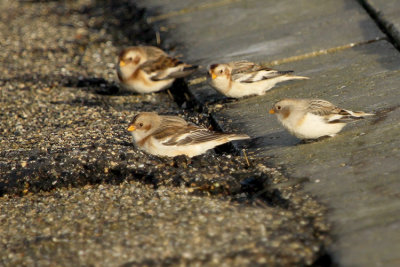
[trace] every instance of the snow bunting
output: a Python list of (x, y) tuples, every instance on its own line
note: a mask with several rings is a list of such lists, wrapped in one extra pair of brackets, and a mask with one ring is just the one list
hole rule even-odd
[(123, 49), (120, 53), (118, 58), (117, 71), (118, 78), (123, 87), (128, 90), (140, 93), (149, 93), (162, 90), (170, 86), (176, 78), (181, 78), (190, 74), (196, 70), (197, 66), (187, 64), (169, 56), (162, 50), (156, 47), (148, 46), (134, 46)]
[(291, 75), (292, 71), (279, 71), (247, 61), (239, 61), (223, 64), (211, 64), (208, 72), (211, 79), (209, 79), (211, 85), (221, 93), (228, 97), (237, 98), (252, 95), (263, 95), (267, 91), (274, 87), (278, 83), (288, 80), (299, 79), (309, 79), (308, 77)]
[(334, 136), (349, 122), (361, 119), (366, 116), (370, 116), (375, 114), (358, 111), (356, 112), (339, 108), (327, 101), (318, 99), (284, 99), (274, 104), (273, 108), (268, 112), (271, 114), (276, 114), (278, 119), (289, 132), (301, 139), (315, 139), (324, 136)]
[(191, 157), (202, 154), (216, 146), (235, 140), (247, 139), (250, 138), (248, 135), (242, 134), (226, 133), (214, 132), (187, 122), (182, 118), (175, 116), (163, 116), (150, 112), (143, 112), (134, 117), (127, 130), (131, 132), (135, 143), (138, 148), (155, 155), (172, 157), (180, 155), (184, 155)]

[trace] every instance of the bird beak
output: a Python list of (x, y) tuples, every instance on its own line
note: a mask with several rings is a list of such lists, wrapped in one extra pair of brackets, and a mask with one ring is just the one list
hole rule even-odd
[(119, 64), (120, 67), (124, 67), (126, 64), (122, 59)]
[(127, 130), (131, 132), (136, 130), (135, 126), (134, 125), (130, 125)]
[(275, 114), (275, 110), (274, 109), (270, 109), (269, 112), (269, 114)]
[(211, 75), (212, 79), (216, 79), (217, 77), (217, 75), (213, 73)]

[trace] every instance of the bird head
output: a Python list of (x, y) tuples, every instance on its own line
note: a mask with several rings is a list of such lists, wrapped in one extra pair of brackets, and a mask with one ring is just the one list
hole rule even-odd
[(226, 64), (213, 64), (211, 65), (210, 65), (208, 73), (212, 80), (218, 79), (221, 78), (229, 78), (230, 73), (230, 69), (228, 65)]
[(137, 47), (129, 47), (127, 48), (122, 50), (119, 55), (118, 60), (118, 68), (122, 70), (127, 69), (135, 69), (146, 60), (145, 56), (141, 50)]
[(287, 99), (285, 99), (275, 103), (271, 109), (269, 111), (270, 114), (275, 114), (279, 117), (286, 118), (290, 115), (292, 109), (291, 100)]
[(138, 114), (132, 119), (132, 120), (127, 129), (130, 133), (131, 132), (136, 141), (141, 139), (147, 136), (155, 131), (160, 124), (161, 120), (161, 118), (157, 113), (151, 112), (143, 112)]

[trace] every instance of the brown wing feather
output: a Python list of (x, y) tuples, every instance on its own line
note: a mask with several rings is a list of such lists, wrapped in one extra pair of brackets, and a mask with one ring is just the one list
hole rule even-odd
[(311, 100), (309, 103), (307, 110), (309, 112), (316, 115), (323, 116), (334, 114), (349, 115), (351, 115), (345, 111), (339, 108), (327, 101), (323, 100)]
[(177, 143), (177, 145), (197, 144), (210, 141), (219, 140), (228, 136), (227, 134), (215, 132), (208, 131), (207, 129), (199, 129), (197, 130), (191, 133), (191, 134)]
[[(166, 140), (162, 144), (169, 146), (178, 145), (183, 145), (196, 144), (200, 143), (219, 139), (223, 137), (227, 136), (227, 134), (209, 131), (208, 129), (197, 126), (193, 124), (188, 123), (182, 119), (178, 117), (174, 117), (164, 117), (162, 123), (157, 131), (153, 133), (153, 137), (161, 141)], [(187, 135), (185, 138), (181, 139), (182, 135)]]
[[(169, 141), (162, 143), (165, 145), (171, 145), (169, 146), (175, 145), (179, 146), (184, 145), (192, 145), (206, 142), (210, 141), (219, 140), (227, 137), (229, 135), (227, 134), (221, 133), (208, 131), (207, 129), (202, 128), (198, 128), (190, 131), (180, 132), (176, 132), (176, 133)], [(178, 139), (182, 134), (186, 134), (189, 133), (185, 138), (178, 140)]]
[(270, 68), (265, 66), (259, 65), (255, 63), (247, 61), (237, 61), (229, 64), (232, 69), (232, 74), (246, 73), (257, 72), (255, 71), (266, 70), (274, 70)]
[(239, 81), (243, 83), (251, 83), (257, 81), (268, 79), (292, 73), (294, 71), (278, 71), (273, 69), (266, 66), (259, 65), (252, 62), (246, 61), (240, 61), (236, 62), (229, 63), (232, 69), (231, 74), (232, 80)]
[(148, 58), (148, 60), (155, 60), (160, 57), (164, 56), (168, 56), (164, 51), (157, 47), (151, 46), (140, 46), (140, 47), (146, 54)]
[(161, 56), (163, 57), (160, 57), (156, 60), (148, 61), (144, 63), (141, 67), (142, 70), (149, 74), (157, 71), (161, 71), (171, 67), (174, 67), (180, 64), (182, 64), (182, 62), (177, 59), (169, 57)]
[[(162, 80), (174, 78), (181, 78), (186, 76), (194, 72), (198, 67), (198, 66), (186, 64), (179, 60), (175, 58), (167, 57), (161, 57), (156, 60), (147, 62), (142, 65), (141, 69), (150, 75), (152, 74), (156, 74), (150, 78), (154, 81)], [(172, 72), (170, 68), (175, 68)]]
[(181, 132), (186, 130), (189, 127), (194, 127), (190, 124), (189, 124), (183, 119), (177, 116), (162, 116), (162, 120), (158, 130), (153, 133), (154, 138), (161, 140), (162, 140), (169, 136), (174, 136), (177, 132)]
[[(209, 130), (187, 122), (183, 119), (179, 117), (175, 116), (162, 116), (162, 121), (160, 126), (158, 130), (152, 134), (154, 138), (158, 140), (167, 146), (173, 146), (192, 145), (215, 140), (219, 140), (233, 136), (232, 134), (209, 131)], [(186, 135), (186, 137), (182, 139), (182, 135)]]

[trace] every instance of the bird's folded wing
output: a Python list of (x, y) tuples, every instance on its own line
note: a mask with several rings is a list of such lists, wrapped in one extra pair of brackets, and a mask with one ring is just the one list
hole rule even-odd
[(157, 81), (175, 78), (179, 78), (184, 77), (196, 70), (198, 66), (193, 66), (186, 64), (182, 62), (177, 59), (166, 56), (162, 56), (157, 59), (158, 60), (148, 61), (141, 65), (141, 69), (148, 74), (153, 81)]
[(260, 66), (252, 62), (246, 61), (247, 60), (243, 60), (241, 61), (237, 61), (228, 63), (228, 64), (232, 71), (232, 74), (243, 73), (255, 71), (259, 69), (260, 67)]
[(334, 115), (329, 116), (325, 119), (327, 119), (328, 123), (334, 124), (335, 123), (347, 123), (355, 121), (361, 119), (363, 119), (363, 117), (357, 117), (349, 115), (342, 115), (336, 114)]
[(278, 71), (265, 66), (263, 66), (247, 61), (238, 61), (230, 63), (230, 67), (233, 69), (231, 73), (233, 81), (245, 83), (250, 83), (259, 81), (276, 77), (290, 73), (294, 71)]
[[(306, 111), (315, 115), (324, 116), (329, 116), (337, 114), (341, 115), (340, 113), (342, 110), (331, 103), (327, 101), (317, 99), (319, 100), (311, 100), (308, 105)], [(348, 115), (346, 114), (342, 113), (344, 114), (343, 115)]]
[(144, 52), (145, 52), (147, 56), (147, 60), (150, 61), (157, 60), (158, 58), (168, 56), (164, 51), (159, 48), (152, 46), (141, 46), (141, 50), (142, 48)]
[(167, 56), (162, 56), (154, 60), (148, 61), (141, 65), (141, 69), (145, 72), (150, 76), (152, 80), (162, 80), (167, 78), (170, 73), (174, 72), (176, 67), (182, 63), (178, 60)]
[(271, 70), (260, 70), (252, 72), (243, 73), (239, 73), (232, 75), (232, 80), (243, 83), (250, 83), (259, 81), (273, 78), (281, 76), (287, 74), (291, 73), (293, 71), (281, 71), (273, 70), (269, 69)]
[(337, 113), (339, 114), (331, 114), (333, 115), (329, 116), (328, 121), (330, 123), (347, 123), (355, 121), (362, 119), (366, 116), (373, 116), (374, 114), (362, 112), (363, 111), (353, 111), (342, 109)]
[(161, 124), (160, 125), (157, 130), (153, 133), (152, 132), (153, 137), (161, 141), (167, 140), (168, 139), (173, 136), (179, 131), (188, 127), (188, 123), (183, 119), (177, 116), (162, 116)]
[(207, 129), (203, 128), (193, 125), (188, 125), (187, 127), (178, 129), (170, 129), (166, 130), (171, 134), (165, 135), (159, 139), (164, 145), (169, 146), (179, 146), (199, 144), (210, 141), (222, 139), (227, 134), (212, 132)]

